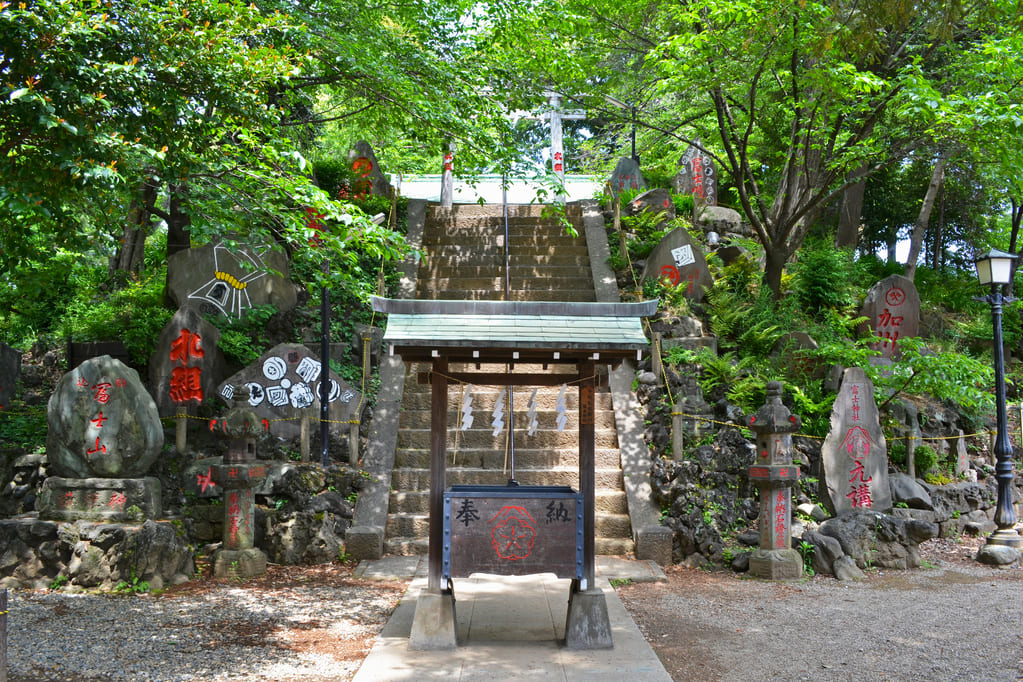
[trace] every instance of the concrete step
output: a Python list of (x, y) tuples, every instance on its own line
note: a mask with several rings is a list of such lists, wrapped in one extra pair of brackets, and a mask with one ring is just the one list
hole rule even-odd
[[(385, 537), (392, 538), (410, 538), (429, 537), (429, 517), (427, 513), (408, 514), (404, 513), (391, 513), (388, 517), (385, 533)], [(631, 526), (627, 515), (606, 513), (598, 511), (595, 515), (596, 538), (631, 538)]]
[(446, 245), (464, 246), (469, 243), (503, 250), (507, 242), (510, 251), (522, 250), (527, 251), (540, 247), (546, 247), (551, 245), (581, 247), (585, 248), (585, 238), (577, 236), (573, 236), (556, 227), (522, 228), (515, 230), (509, 229), (507, 236), (502, 225), (487, 229), (452, 227), (431, 230), (423, 235), (422, 246), (427, 247)]
[[(534, 470), (520, 470), (516, 472), (516, 480), (523, 485), (566, 485), (578, 489), (578, 468), (560, 467), (556, 469)], [(446, 485), (506, 485), (507, 476), (500, 470), (485, 470), (456, 467), (448, 467), (446, 471)], [(426, 469), (414, 469), (396, 468), (392, 474), (392, 489), (400, 491), (415, 491), (428, 490), (430, 482), (430, 471)], [(623, 475), (621, 469), (596, 469), (595, 474), (595, 489), (623, 490)]]
[[(405, 538), (387, 538), (384, 543), (384, 553), (389, 555), (406, 556), (424, 556), (428, 554), (429, 543), (427, 538)], [(631, 538), (604, 538), (597, 536), (595, 540), (595, 554), (602, 556), (621, 556), (631, 554), (635, 551), (635, 544)]]
[[(461, 433), (492, 430), (491, 424), (494, 413), (494, 404), (478, 404), (474, 395), (471, 407), (472, 426), (464, 431), (461, 427), (462, 421), (461, 401), (450, 401), (447, 416), (448, 428), (457, 430)], [(517, 443), (521, 442), (526, 446), (535, 436), (525, 435), (529, 425), (527, 399), (516, 398), (514, 418)], [(431, 429), (431, 411), (410, 409), (401, 415), (401, 428), (416, 429)], [(557, 431), (559, 413), (553, 409), (537, 409), (535, 415), (537, 426), (536, 434), (542, 431)], [(595, 410), (595, 430), (615, 429), (614, 413), (609, 410)], [(578, 411), (566, 406), (564, 432), (578, 433)], [(506, 402), (503, 410), (504, 422), (508, 424), (509, 410)]]
[[(419, 366), (407, 377), (403, 407), (403, 418), (405, 412), (421, 411), (428, 414), (431, 409), (431, 386), (418, 384), (418, 373), (429, 369), (425, 366)], [(492, 412), (500, 388), (473, 384), (471, 391), (473, 412)], [(536, 400), (538, 412), (542, 414), (546, 412), (555, 413), (561, 386), (540, 388), (537, 392)], [(460, 414), (461, 403), (464, 397), (464, 385), (454, 385), (449, 388), (448, 396), (449, 406), (449, 424), (453, 414)], [(611, 393), (597, 390), (595, 394), (594, 406), (599, 419), (600, 412), (611, 412), (613, 408)], [(531, 388), (516, 387), (514, 393), (516, 416), (520, 411), (525, 414), (532, 391)], [(578, 389), (570, 385), (565, 393), (566, 416), (572, 418), (572, 413), (578, 411)], [(516, 365), (514, 374), (526, 374), (534, 372), (550, 373), (539, 368), (530, 370), (528, 365)], [(474, 366), (470, 369), (452, 364), (448, 371), (477, 371)], [(504, 366), (488, 370), (481, 364), (481, 372), (504, 372)], [(504, 402), (507, 408), (508, 402), (507, 396)], [(567, 380), (575, 375), (566, 375)]]
[[(458, 204), (450, 207), (442, 207), (438, 205), (428, 205), (427, 220), (459, 219), (465, 221), (478, 218), (493, 218), (498, 217), (502, 219), (506, 212), (503, 204)], [(535, 204), (507, 204), (507, 214), (509, 219), (526, 218), (539, 218), (551, 215), (551, 207)], [(566, 204), (562, 210), (567, 217), (578, 217), (582, 215), (581, 206), (577, 204)]]
[[(429, 491), (402, 491), (391, 493), (389, 503), (389, 513), (400, 514), (428, 514), (429, 506)], [(624, 491), (598, 490), (595, 493), (595, 508), (597, 512), (618, 515), (628, 515), (627, 497)]]
[[(521, 301), (552, 301), (575, 302), (596, 302), (596, 297), (591, 287), (589, 290), (576, 289), (556, 291), (511, 291), (511, 296), (506, 300)], [(421, 290), (416, 297), (427, 300), (456, 300), (479, 301), (494, 301), (505, 300), (504, 290), (464, 290), (454, 291), (442, 290)]]
[[(461, 274), (454, 270), (430, 279), (430, 283), (419, 286), (419, 291), (485, 290), (504, 291), (505, 278), (500, 275), (481, 277)], [(509, 277), (509, 287), (515, 291), (528, 291), (543, 292), (552, 289), (592, 290), (592, 278), (567, 272), (562, 275), (537, 278), (531, 277)]]
[[(557, 468), (578, 468), (578, 450), (561, 450), (526, 448), (516, 443), (514, 457), (516, 470), (541, 470)], [(449, 466), (495, 470), (503, 470), (506, 465), (506, 453), (502, 450), (460, 448), (448, 450), (446, 460)], [(429, 447), (400, 449), (396, 454), (395, 467), (429, 469), (431, 456)], [(617, 468), (620, 464), (620, 450), (600, 448), (595, 451), (595, 463), (598, 468)]]
[[(507, 428), (495, 437), (491, 431), (474, 429), (458, 432), (457, 442), (459, 449), (494, 450), (503, 450), (507, 441)], [(578, 432), (545, 430), (539, 431), (532, 437), (527, 437), (530, 448), (539, 449), (550, 449), (563, 448), (567, 450), (578, 449)], [(426, 447), (430, 441), (430, 430), (407, 428), (400, 426), (397, 443), (399, 449)], [(618, 447), (616, 431), (608, 429), (595, 432), (595, 448), (614, 449)], [(456, 446), (456, 437), (454, 429), (447, 432), (447, 447), (450, 452)], [(516, 444), (521, 443), (517, 437)]]
[[(540, 244), (533, 246), (521, 245), (509, 251), (509, 259), (513, 265), (528, 265), (531, 259), (546, 257), (551, 257), (567, 261), (571, 257), (575, 263), (581, 258), (588, 264), (589, 257), (587, 247), (579, 244), (562, 246), (555, 244)], [(473, 256), (472, 261), (480, 265), (490, 264), (492, 258), (499, 257), (503, 264), (504, 256), (504, 249), (483, 241), (479, 244), (462, 242), (458, 243), (434, 245), (424, 250), (427, 259)], [(535, 265), (537, 261), (533, 260), (531, 264)]]

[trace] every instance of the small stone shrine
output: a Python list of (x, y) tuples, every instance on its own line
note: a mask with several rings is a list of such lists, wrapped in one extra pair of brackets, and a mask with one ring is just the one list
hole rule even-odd
[(37, 505), (42, 518), (57, 520), (133, 520), (137, 510), (149, 518), (159, 517), (162, 512), (160, 484), (158, 478), (146, 476), (147, 471), (159, 455), (164, 443), (163, 430), (155, 403), (133, 369), (107, 355), (86, 361), (63, 376), (50, 399), (48, 409), (47, 455), (51, 476), (45, 480)]
[(822, 448), (823, 484), (820, 488), (820, 496), (828, 510), (835, 515), (854, 510), (891, 511), (892, 505), (888, 477), (888, 463), (885, 439), (879, 421), (879, 414), (874, 398), (873, 385), (861, 368), (853, 367), (845, 370), (831, 416), (831, 428)]
[(873, 285), (867, 294), (859, 316), (870, 318), (861, 330), (876, 335), (881, 340), (872, 347), (882, 353), (882, 358), (889, 360), (896, 356), (898, 338), (914, 337), (919, 334), (921, 302), (913, 281), (901, 275), (892, 275)]
[(283, 253), (270, 247), (230, 246), (220, 243), (187, 249), (176, 253), (168, 258), (168, 296), (178, 308), (189, 304), (197, 307), (200, 313), (240, 318), (255, 306), (273, 304), (279, 312), (291, 310), (297, 303), (297, 292), (288, 275), (288, 261)]
[(629, 157), (621, 157), (613, 171), (608, 183), (614, 196), (618, 196), (622, 192), (628, 190), (646, 190), (646, 184), (641, 172), (639, 165), (635, 160)]
[(712, 206), (717, 205), (717, 174), (713, 159), (705, 152), (700, 149), (700, 141), (696, 139), (695, 144), (689, 146), (679, 162), (679, 171), (672, 183), (676, 192), (680, 194), (689, 194), (693, 196), (695, 207)]
[[(302, 344), (279, 344), (262, 356), (250, 366), (230, 377), (218, 387), (217, 393), (231, 407), (248, 405), (262, 420), (266, 420), (270, 431), (279, 438), (299, 438), (301, 431), (301, 420), (305, 418), (318, 423), (320, 418), (320, 383), (322, 365), (320, 359)], [(329, 408), (330, 431), (338, 436), (348, 432), (351, 420), (358, 418), (363, 402), (361, 393), (352, 388), (336, 373), (330, 371)], [(238, 387), (248, 388), (245, 400), (235, 398)]]
[(353, 196), (358, 197), (363, 197), (367, 195), (390, 196), (393, 188), (381, 169), (370, 143), (359, 140), (348, 153), (348, 162), (351, 170), (356, 178), (351, 189)]
[(255, 439), (263, 429), (262, 421), (251, 408), (241, 407), (229, 410), (222, 419), (211, 425), (214, 432), (229, 439), (228, 451), (220, 465), (211, 466), (213, 482), (222, 488), (224, 512), (223, 545), (214, 555), (214, 577), (245, 578), (265, 573), (267, 558), (261, 550), (254, 547), (254, 513), (255, 509), (254, 490), (266, 476), (266, 465), (255, 458)]
[(686, 284), (685, 297), (695, 301), (701, 301), (706, 289), (713, 284), (702, 249), (691, 237), (683, 225), (667, 234), (648, 256), (641, 280), (652, 279), (664, 279), (673, 285)]
[(801, 421), (782, 404), (782, 384), (773, 380), (766, 385), (766, 402), (749, 420), (750, 429), (756, 434), (757, 456), (755, 464), (749, 468), (750, 480), (758, 487), (760, 502), (759, 526), (761, 546), (750, 555), (749, 572), (754, 576), (776, 580), (794, 580), (802, 577), (803, 562), (800, 553), (791, 547), (791, 487), (799, 478), (799, 467), (793, 463), (792, 433), (798, 431)]
[(178, 310), (161, 332), (154, 352), (149, 361), (150, 382), (156, 404), (162, 416), (171, 416), (180, 409), (201, 405), (206, 396), (214, 395), (218, 384), (226, 372), (226, 362), (217, 345), (220, 338), (220, 331), (204, 319), (195, 308), (187, 306)]
[(0, 410), (7, 410), (16, 394), (20, 377), (21, 361), (21, 353), (0, 341)]

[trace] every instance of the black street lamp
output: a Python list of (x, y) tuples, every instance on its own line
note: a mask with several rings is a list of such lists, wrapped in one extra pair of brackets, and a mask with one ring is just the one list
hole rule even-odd
[(1001, 318), (1003, 304), (1014, 301), (1014, 297), (1002, 295), (1002, 286), (1012, 281), (1012, 263), (1018, 256), (991, 248), (991, 250), (974, 258), (980, 284), (991, 286), (991, 293), (976, 300), (989, 302), (993, 321), (997, 419), (997, 432), (993, 450), (996, 458), (997, 504), (994, 519), (997, 529), (986, 541), (989, 546), (1023, 547), (1023, 539), (1015, 529), (1017, 518), (1012, 500), (1013, 470), (1012, 447), (1008, 436), (1006, 402), (1005, 369)]

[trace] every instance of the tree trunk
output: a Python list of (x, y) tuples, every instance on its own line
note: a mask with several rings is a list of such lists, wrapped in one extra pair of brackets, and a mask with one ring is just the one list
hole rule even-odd
[(771, 291), (775, 300), (780, 300), (781, 296), (781, 277), (788, 258), (788, 254), (783, 246), (776, 246), (769, 249), (765, 249), (765, 271), (763, 277), (763, 281)]
[(187, 191), (187, 183), (170, 185), (170, 192), (168, 226), (167, 253), (168, 257), (180, 251), (190, 248), (190, 217), (183, 209), (184, 196)]
[(935, 201), (944, 179), (944, 173), (945, 159), (939, 155), (932, 173), (932, 177), (911, 236), (910, 249), (906, 264), (905, 275), (910, 280), (914, 279), (925, 233)]
[[(187, 184), (172, 184), (169, 189), (169, 210), (166, 218), (168, 227), (167, 248), (167, 261), (173, 254), (190, 248), (190, 217), (183, 209), (183, 196), (187, 188)], [(170, 292), (170, 267), (168, 269), (164, 297), (165, 304), (169, 307), (173, 307), (173, 302)]]
[(863, 177), (845, 189), (841, 202), (838, 227), (834, 244), (838, 248), (857, 247), (866, 183), (865, 175), (867, 168), (866, 163), (853, 174)]
[(945, 201), (944, 193), (942, 188), (938, 205), (939, 214), (933, 237), (933, 243), (931, 267), (937, 272), (943, 268), (944, 262), (944, 223)]
[(109, 274), (112, 280), (117, 270), (139, 276), (144, 258), (145, 241), (151, 231), (151, 217), (157, 194), (157, 187), (148, 180), (143, 183), (138, 195), (131, 201), (128, 218), (123, 230), (121, 244), (117, 252), (110, 262)]

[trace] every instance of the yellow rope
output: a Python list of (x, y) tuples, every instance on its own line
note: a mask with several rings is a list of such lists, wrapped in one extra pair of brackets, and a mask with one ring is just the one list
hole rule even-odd
[[(915, 436), (893, 437), (886, 437), (886, 441), (911, 440), (931, 441), (954, 440), (961, 438), (987, 436), (991, 432), (977, 432), (979, 433), (965, 434), (961, 436), (935, 436), (931, 437)], [(708, 423), (734, 427), (739, 426), (732, 422), (725, 422), (712, 419), (703, 416), (687, 413), (680, 411), (671, 411), (671, 417), (680, 416)], [(823, 442), (824, 438), (799, 433), (795, 433), (791, 435)]]

